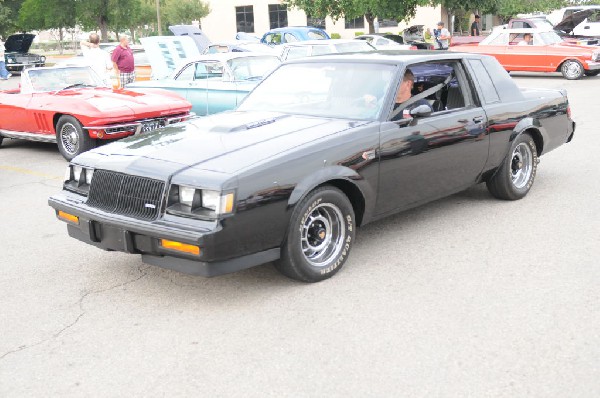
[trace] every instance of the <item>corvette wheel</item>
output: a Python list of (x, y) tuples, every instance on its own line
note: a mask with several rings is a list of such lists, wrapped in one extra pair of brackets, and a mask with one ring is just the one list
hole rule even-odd
[(589, 71), (585, 71), (585, 75), (590, 77), (597, 76), (600, 72), (600, 70), (591, 70)]
[(67, 160), (71, 160), (78, 155), (95, 147), (95, 140), (91, 139), (87, 133), (83, 129), (79, 121), (75, 117), (65, 115), (59, 118), (56, 128), (57, 145), (62, 156)]
[(575, 80), (579, 79), (583, 76), (585, 71), (582, 64), (576, 60), (567, 60), (562, 64), (561, 68), (561, 72), (564, 77), (569, 80)]
[(293, 279), (306, 282), (317, 282), (331, 277), (341, 269), (347, 258), (354, 242), (355, 232), (355, 215), (352, 205), (344, 193), (335, 187), (323, 186), (309, 193), (295, 208), (291, 218), (287, 238), (283, 246), (281, 258), (275, 265), (280, 272)]
[(535, 143), (533, 139), (530, 135), (525, 133), (517, 137), (513, 142), (509, 154), (495, 174), (487, 182), (487, 186), (491, 194), (497, 198), (507, 200), (517, 200), (522, 198), (527, 195), (534, 181), (537, 169), (538, 159), (537, 151)]

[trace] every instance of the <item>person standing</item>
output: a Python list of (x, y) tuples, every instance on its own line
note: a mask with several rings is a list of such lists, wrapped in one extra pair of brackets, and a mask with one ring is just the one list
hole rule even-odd
[(444, 28), (444, 22), (440, 21), (437, 25), (437, 29), (433, 29), (433, 33), (436, 50), (447, 50), (449, 46), (451, 35), (448, 30)]
[(98, 75), (102, 80), (103, 85), (106, 87), (112, 87), (110, 73), (113, 69), (113, 65), (109, 54), (98, 47), (100, 39), (96, 32), (89, 35), (89, 41), (81, 41), (80, 44), (83, 54), (83, 56), (87, 63)]
[(124, 88), (126, 84), (133, 83), (135, 80), (135, 74), (133, 53), (131, 48), (129, 45), (129, 38), (125, 35), (121, 35), (119, 39), (119, 43), (113, 51), (111, 57), (114, 67), (117, 71), (120, 81), (120, 87)]
[(2, 37), (0, 37), (0, 80), (8, 80), (8, 78), (13, 75), (7, 71), (5, 63), (5, 48), (4, 43), (2, 39)]
[(471, 24), (470, 35), (473, 36), (479, 36), (480, 34), (480, 16), (475, 14), (473, 23)]

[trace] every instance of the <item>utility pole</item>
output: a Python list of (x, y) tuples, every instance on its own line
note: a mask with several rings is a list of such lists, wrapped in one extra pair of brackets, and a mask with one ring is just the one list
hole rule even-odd
[(157, 23), (158, 31), (158, 35), (161, 36), (162, 36), (162, 29), (160, 15), (160, 0), (157, 0), (155, 1), (156, 5)]

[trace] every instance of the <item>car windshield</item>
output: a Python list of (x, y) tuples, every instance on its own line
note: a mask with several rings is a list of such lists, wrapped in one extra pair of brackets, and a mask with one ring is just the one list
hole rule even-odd
[(552, 31), (548, 32), (543, 32), (539, 33), (539, 36), (543, 44), (556, 44), (562, 42), (563, 40), (556, 32)]
[(233, 79), (237, 81), (240, 80), (245, 80), (260, 79), (277, 67), (280, 63), (278, 58), (275, 56), (270, 56), (256, 56), (235, 58), (227, 61), (229, 67), (233, 73)]
[(90, 87), (103, 86), (100, 78), (94, 73), (90, 67), (47, 68), (33, 69), (28, 71), (29, 81), (34, 92), (45, 92), (56, 91), (71, 87)]
[(377, 119), (380, 115), (384, 100), (394, 76), (396, 66), (367, 63), (328, 62), (291, 64), (281, 66), (250, 93), (238, 109), (242, 111), (254, 110), (279, 112), (284, 113), (333, 118), (372, 120)]

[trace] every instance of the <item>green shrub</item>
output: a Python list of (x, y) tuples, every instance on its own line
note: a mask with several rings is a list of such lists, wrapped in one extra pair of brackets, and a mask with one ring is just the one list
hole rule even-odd
[(333, 33), (330, 35), (331, 39), (341, 39), (341, 35), (338, 33)]
[(364, 32), (360, 31), (356, 31), (358, 32), (355, 32), (355, 36), (359, 36), (364, 35)]

